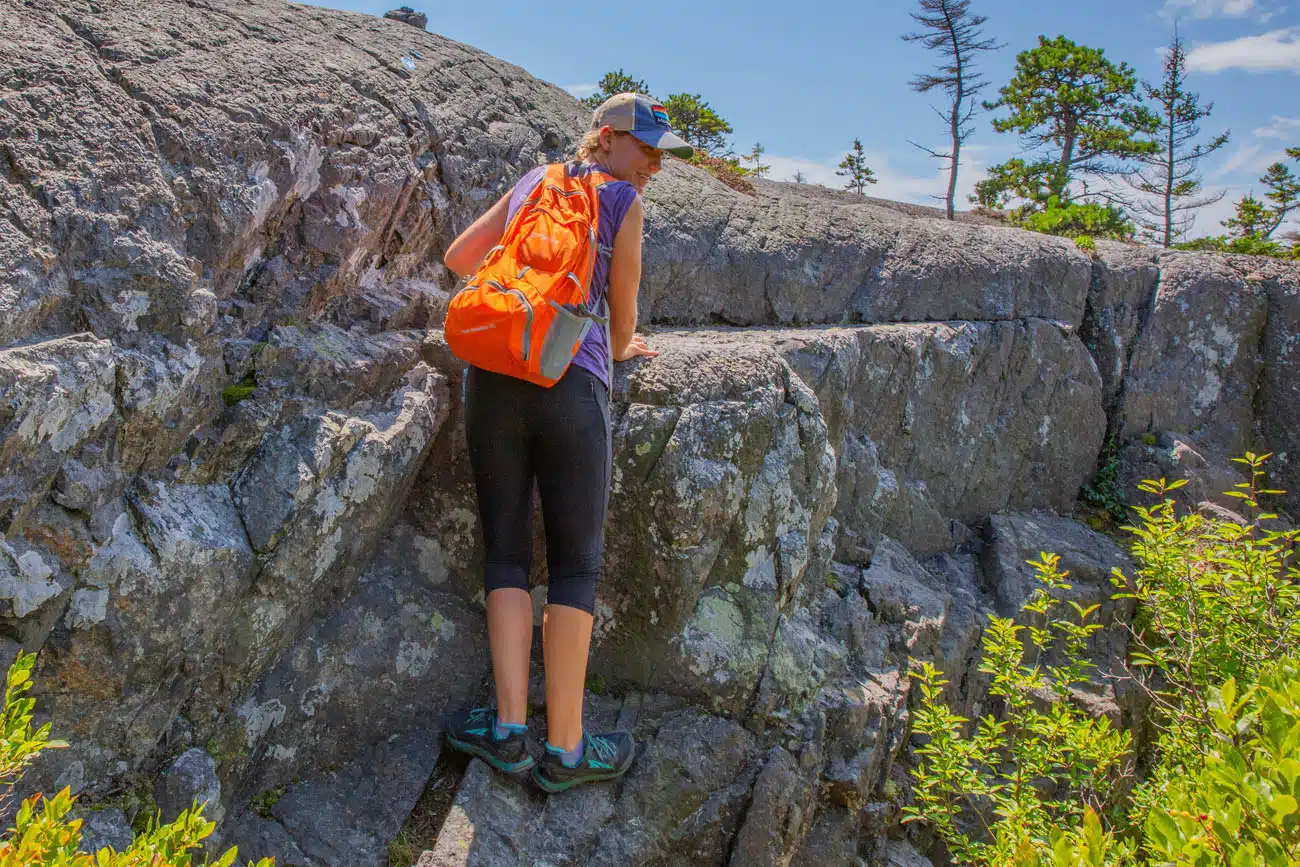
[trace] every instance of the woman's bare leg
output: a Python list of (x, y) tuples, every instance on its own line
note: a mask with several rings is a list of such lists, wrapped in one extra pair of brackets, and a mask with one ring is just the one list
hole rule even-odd
[(487, 595), (487, 613), (489, 637), (497, 699), (498, 722), (522, 725), (526, 724), (529, 666), (533, 629), (533, 609), (530, 593), (516, 588), (499, 588)]
[(579, 745), (582, 735), (582, 712), (587, 668), (594, 618), (587, 611), (564, 605), (547, 605), (544, 611), (543, 641), (547, 710), (547, 739), (551, 746), (570, 752)]

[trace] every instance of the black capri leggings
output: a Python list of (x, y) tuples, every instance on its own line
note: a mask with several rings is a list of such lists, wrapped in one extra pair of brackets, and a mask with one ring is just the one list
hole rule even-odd
[(611, 478), (611, 429), (607, 389), (595, 375), (573, 364), (552, 388), (471, 367), (466, 374), (466, 431), (485, 547), (485, 592), (507, 587), (528, 590), (532, 556), (532, 492), (535, 479), (543, 511), (549, 579), (548, 603), (569, 606), (593, 613), (603, 554), (604, 528)]

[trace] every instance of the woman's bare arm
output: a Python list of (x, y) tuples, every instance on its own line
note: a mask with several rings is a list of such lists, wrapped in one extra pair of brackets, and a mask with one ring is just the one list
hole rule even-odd
[(642, 339), (634, 334), (638, 317), (637, 298), (641, 273), (642, 234), (644, 214), (639, 195), (629, 208), (616, 236), (609, 270), (608, 293), (611, 320), (610, 324), (611, 350), (615, 361), (623, 361), (639, 355), (654, 356), (658, 354), (647, 347)]
[(503, 236), (506, 226), (510, 195), (508, 192), (454, 240), (444, 256), (444, 262), (449, 269), (458, 275), (464, 277), (473, 273), (491, 248), (498, 244)]

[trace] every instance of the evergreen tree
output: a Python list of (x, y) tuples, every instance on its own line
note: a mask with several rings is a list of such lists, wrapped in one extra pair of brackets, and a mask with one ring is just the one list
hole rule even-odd
[(762, 164), (762, 157), (765, 152), (764, 146), (760, 143), (755, 143), (750, 153), (742, 156), (741, 159), (745, 162), (753, 165), (746, 170), (751, 174), (758, 177), (765, 177), (770, 170), (771, 166)]
[(1265, 229), (1271, 221), (1270, 210), (1252, 194), (1248, 194), (1237, 202), (1235, 215), (1220, 223), (1228, 229), (1231, 236), (1245, 238), (1263, 238)]
[[(1266, 189), (1265, 198), (1272, 202), (1269, 218), (1263, 229), (1261, 237), (1268, 239), (1286, 219), (1288, 214), (1300, 207), (1300, 181), (1283, 162), (1278, 161), (1269, 166), (1263, 176), (1259, 179)], [(1289, 159), (1300, 160), (1300, 148), (1288, 148), (1286, 152)]]
[(1157, 137), (1161, 149), (1137, 157), (1141, 167), (1126, 179), (1133, 188), (1156, 198), (1137, 202), (1135, 208), (1147, 219), (1137, 218), (1147, 234), (1167, 247), (1187, 233), (1194, 221), (1195, 210), (1223, 199), (1224, 193), (1202, 195), (1202, 180), (1197, 170), (1199, 161), (1223, 147), (1229, 141), (1229, 132), (1224, 132), (1205, 144), (1191, 145), (1200, 133), (1199, 121), (1212, 113), (1213, 103), (1201, 105), (1197, 94), (1186, 89), (1186, 53), (1182, 39), (1175, 33), (1164, 61), (1164, 76), (1159, 86), (1144, 81), (1141, 86), (1147, 97), (1159, 106), (1160, 124)]
[(845, 189), (864, 195), (866, 184), (873, 184), (877, 182), (873, 172), (866, 164), (864, 149), (860, 139), (855, 138), (853, 148), (840, 163), (836, 175), (847, 178)]
[(938, 88), (950, 98), (947, 107), (937, 111), (948, 126), (951, 139), (950, 150), (945, 154), (921, 147), (935, 158), (949, 163), (949, 181), (945, 199), (947, 219), (954, 219), (954, 206), (962, 144), (973, 132), (972, 119), (978, 107), (973, 97), (988, 85), (982, 74), (973, 70), (974, 57), (977, 53), (1002, 47), (994, 40), (984, 38), (981, 29), (988, 17), (969, 13), (970, 0), (920, 0), (921, 13), (910, 13), (912, 18), (929, 31), (906, 34), (902, 38), (909, 42), (921, 41), (926, 48), (940, 52), (942, 60), (935, 73), (917, 75), (909, 83), (913, 90), (922, 94)]
[(800, 170), (796, 170), (792, 176), (791, 179), (794, 183), (803, 184), (807, 183), (805, 174)]
[(650, 93), (648, 86), (643, 80), (635, 79), (628, 75), (621, 69), (606, 73), (599, 82), (597, 92), (581, 101), (583, 105), (593, 110), (599, 107), (604, 101), (617, 94), (627, 92), (646, 94)]
[(1156, 132), (1160, 120), (1137, 100), (1137, 78), (1129, 65), (1107, 61), (1102, 50), (1079, 45), (1061, 35), (1052, 39), (1040, 36), (1038, 46), (1018, 54), (1015, 76), (1000, 92), (998, 101), (984, 104), (987, 109), (1008, 108), (1011, 115), (993, 121), (996, 131), (1019, 133), (1026, 149), (1037, 152), (1034, 162), (1023, 162), (1022, 171), (1010, 173), (991, 172), (995, 176), (977, 185), (977, 201), (988, 206), (997, 206), (1013, 195), (1040, 203), (1053, 196), (1063, 203), (1070, 201), (1069, 183), (1081, 175), (1105, 176), (1121, 172), (1119, 162), (1153, 153), (1159, 146), (1139, 136)]
[(726, 136), (733, 132), (731, 125), (716, 113), (699, 94), (678, 93), (670, 95), (662, 102), (674, 128), (681, 137), (700, 151), (712, 156), (723, 156), (729, 153)]

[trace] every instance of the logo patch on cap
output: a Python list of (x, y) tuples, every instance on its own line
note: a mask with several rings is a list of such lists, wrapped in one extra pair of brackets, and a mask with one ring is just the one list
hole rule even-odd
[(665, 109), (660, 105), (654, 104), (651, 108), (655, 121), (664, 126), (670, 126), (670, 122), (669, 117)]

